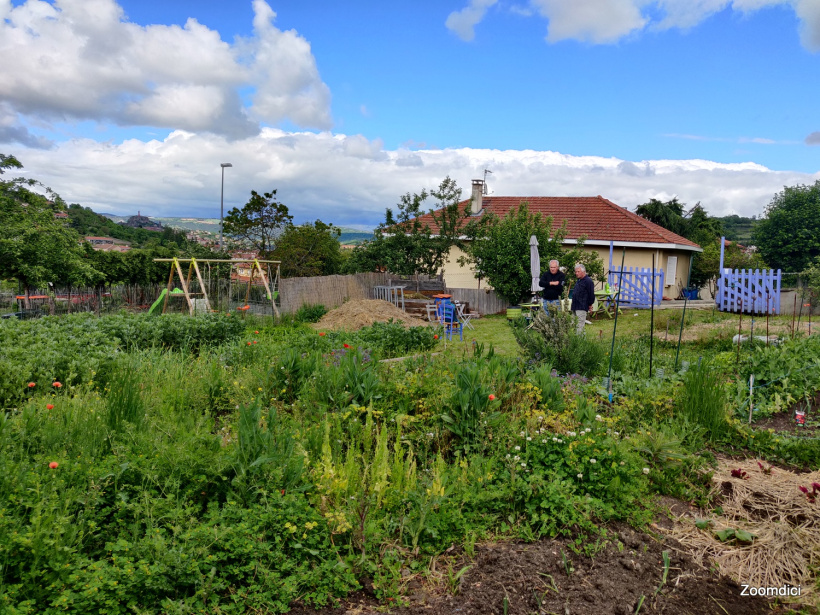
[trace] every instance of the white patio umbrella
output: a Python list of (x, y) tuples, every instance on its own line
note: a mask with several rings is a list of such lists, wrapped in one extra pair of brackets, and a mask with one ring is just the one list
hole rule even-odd
[(538, 242), (536, 236), (532, 234), (530, 241), (531, 277), (532, 275), (531, 291), (533, 295), (533, 301), (536, 297), (536, 293), (541, 290), (540, 282), (540, 257), (538, 249)]

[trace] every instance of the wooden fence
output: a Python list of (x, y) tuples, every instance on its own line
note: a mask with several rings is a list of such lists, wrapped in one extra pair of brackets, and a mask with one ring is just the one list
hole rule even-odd
[(352, 275), (336, 275), (315, 277), (287, 278), (281, 280), (280, 289), (281, 309), (283, 313), (295, 313), (302, 305), (317, 304), (322, 304), (328, 309), (332, 309), (341, 305), (346, 301), (360, 299), (372, 299), (372, 290), (374, 286), (388, 284), (388, 276), (384, 273), (360, 273)]
[(485, 315), (496, 314), (505, 311), (511, 304), (499, 296), (494, 290), (488, 289), (473, 289), (453, 288), (446, 291), (453, 296), (453, 299), (468, 303), (470, 310)]

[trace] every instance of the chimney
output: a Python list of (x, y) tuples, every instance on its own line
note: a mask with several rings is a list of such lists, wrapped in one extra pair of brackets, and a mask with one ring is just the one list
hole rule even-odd
[(483, 208), (483, 201), (484, 181), (480, 179), (473, 179), (472, 184), (471, 215), (476, 215), (480, 214)]

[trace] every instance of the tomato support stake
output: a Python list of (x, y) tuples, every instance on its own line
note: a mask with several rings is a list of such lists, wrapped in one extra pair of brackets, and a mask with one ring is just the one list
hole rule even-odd
[(655, 284), (655, 255), (653, 252), (652, 259), (652, 284), (651, 288), (650, 319), (650, 348), (649, 371), (649, 377), (651, 380), (652, 374), (654, 339), (654, 313), (655, 293), (656, 289)]
[[(611, 376), (615, 341), (615, 336), (617, 328), (619, 309), (621, 290), (621, 285), (624, 267), (625, 251), (625, 246), (622, 252), (622, 262), (619, 274), (618, 287), (618, 291), (616, 295), (615, 314), (611, 346), (607, 382), (608, 394), (609, 402), (611, 403), (613, 399), (612, 384)], [(611, 250), (614, 243), (612, 241), (611, 246)]]
[(752, 422), (753, 414), (753, 392), (754, 378), (754, 374), (750, 375), (749, 387), (750, 395), (749, 402), (750, 406), (749, 415), (749, 424), (753, 423)]
[[(684, 293), (685, 300), (680, 324), (679, 337), (675, 358), (674, 371), (677, 371), (678, 360), (682, 337), (682, 332), (684, 327), (685, 317), (689, 294), (688, 293)], [(686, 288), (689, 289), (691, 279), (692, 259), (690, 255), (690, 261), (689, 272), (687, 276), (687, 283)]]

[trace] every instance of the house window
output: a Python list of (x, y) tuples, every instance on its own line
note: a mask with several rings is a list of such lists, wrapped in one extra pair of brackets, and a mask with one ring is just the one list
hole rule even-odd
[(667, 266), (665, 272), (665, 280), (664, 285), (667, 287), (676, 285), (676, 273), (678, 257), (676, 256), (668, 256), (667, 262)]

